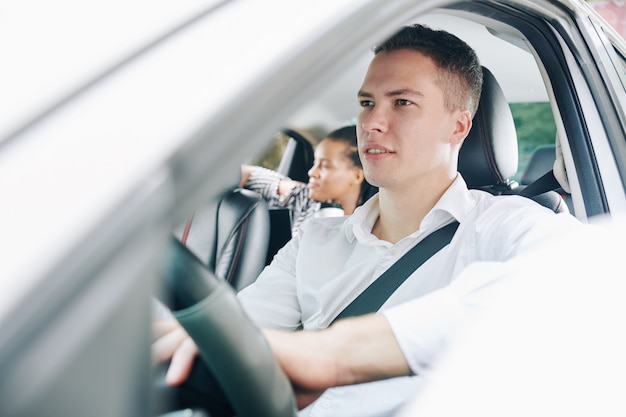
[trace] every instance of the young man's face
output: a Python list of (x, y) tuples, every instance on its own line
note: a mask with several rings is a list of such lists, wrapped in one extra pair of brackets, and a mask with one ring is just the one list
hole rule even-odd
[(456, 175), (456, 159), (459, 146), (472, 123), (468, 112), (460, 110), (450, 111), (444, 107), (444, 93), (437, 83), (438, 69), (431, 59), (414, 50), (403, 49), (391, 52), (382, 52), (375, 56), (371, 63), (358, 96), (361, 109), (357, 126), (359, 149), (366, 178), (369, 182), (382, 188), (403, 190), (419, 182), (437, 184), (445, 182), (449, 185), (450, 179)]

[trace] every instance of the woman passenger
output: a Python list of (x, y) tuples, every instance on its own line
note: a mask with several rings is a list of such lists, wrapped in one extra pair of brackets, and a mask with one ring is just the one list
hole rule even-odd
[(288, 208), (292, 210), (292, 236), (296, 233), (303, 221), (319, 212), (323, 203), (330, 203), (341, 207), (345, 215), (350, 215), (358, 207), (378, 191), (377, 187), (372, 186), (365, 180), (358, 152), (355, 126), (346, 126), (333, 131), (317, 144), (314, 155), (314, 165), (308, 172), (309, 180), (306, 184), (289, 178), (277, 172), (258, 166), (243, 165), (241, 186), (259, 193), (266, 199), (270, 208)]

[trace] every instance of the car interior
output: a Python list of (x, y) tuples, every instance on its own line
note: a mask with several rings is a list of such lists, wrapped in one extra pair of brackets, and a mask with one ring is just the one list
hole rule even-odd
[[(491, 71), (484, 67), (484, 85), (479, 106), (472, 128), (461, 149), (459, 157), (459, 170), (470, 188), (481, 189), (497, 195), (523, 195), (531, 198), (555, 212), (570, 212), (572, 208), (571, 199), (558, 182), (551, 182), (546, 187), (526, 193), (546, 174), (552, 174), (557, 157), (555, 145), (539, 146), (533, 153), (522, 175), (521, 184), (513, 178), (518, 169), (518, 139), (512, 114), (506, 97)], [(277, 170), (290, 177), (302, 181), (307, 181), (307, 171), (312, 162), (313, 149), (310, 141), (293, 129), (282, 130), (290, 139)], [(260, 271), (261, 259), (268, 264), (275, 253), (289, 237), (285, 232), (282, 243), (256, 242), (256, 246), (233, 245), (242, 252), (221, 251), (230, 254), (218, 264), (227, 271)], [(194, 386), (194, 381), (190, 380), (189, 384), (170, 395), (175, 399), (171, 405), (172, 409), (182, 409), (203, 404), (207, 409), (214, 406), (196, 398), (190, 399), (189, 391), (203, 390)], [(271, 232), (266, 235), (276, 234), (275, 230), (290, 230), (283, 225), (289, 217), (285, 210), (271, 210), (257, 202), (254, 210), (266, 212), (262, 220)], [(187, 281), (195, 275), (188, 271), (195, 268), (187, 266), (166, 277), (174, 293), (192, 288), (196, 291), (196, 285), (181, 284), (179, 280)], [(208, 242), (217, 242), (215, 231), (198, 223), (189, 238), (187, 248), (193, 252), (192, 240), (198, 239)], [(249, 201), (230, 197), (245, 191), (240, 189), (227, 190), (220, 201), (230, 200), (243, 206), (233, 209), (246, 218), (255, 212), (248, 209)], [(218, 372), (219, 364), (212, 362), (210, 357), (219, 357), (223, 362), (223, 355), (207, 352), (206, 360), (211, 371), (207, 371), (204, 364), (197, 364), (195, 372), (205, 378), (212, 373)], [(203, 330), (197, 334), (221, 334), (219, 328), (223, 323), (206, 324), (211, 320), (205, 317), (190, 324), (191, 328), (200, 326)], [(234, 235), (247, 220), (238, 219), (225, 224), (224, 235)], [(238, 278), (230, 283), (236, 291), (251, 282), (254, 278), (243, 281)], [(188, 257), (184, 247), (171, 243), (176, 247), (174, 259)], [(179, 297), (199, 302), (205, 299), (206, 292), (199, 291), (203, 296), (196, 298), (189, 295)], [(237, 413), (245, 414), (239, 401), (234, 400), (231, 404)], [(215, 223), (215, 211), (204, 212), (209, 224)], [(179, 228), (176, 236), (184, 243), (185, 228)], [(269, 378), (261, 373), (253, 377), (263, 381)], [(201, 262), (219, 275), (210, 262)], [(218, 394), (234, 399), (237, 394)], [(280, 406), (290, 409), (289, 400)], [(282, 415), (283, 411), (274, 410), (272, 415)], [(282, 224), (277, 215), (282, 212)], [(215, 398), (205, 393), (204, 398)], [(273, 373), (275, 369), (261, 371)], [(227, 291), (231, 297), (236, 292)], [(205, 276), (200, 281), (209, 281)], [(268, 248), (266, 256), (262, 250)], [(261, 384), (265, 391), (268, 387)], [(206, 347), (213, 350), (215, 346)]]
[[(238, 188), (226, 191), (217, 205), (228, 204), (225, 209), (237, 213), (221, 224), (219, 214), (211, 206), (201, 211), (202, 217), (190, 232), (190, 224), (195, 223), (195, 216), (177, 230), (172, 241), (169, 262), (163, 278), (170, 294), (174, 294), (173, 299), (163, 301), (175, 311), (202, 310), (198, 317), (188, 318), (186, 314), (176, 316), (196, 341), (201, 351), (205, 348), (204, 363), (196, 362), (193, 377), (181, 387), (171, 390), (167, 395), (173, 400), (166, 411), (199, 408), (209, 409), (212, 415), (220, 415), (226, 409), (226, 415), (232, 412), (228, 404), (238, 413), (246, 414), (239, 400), (224, 405), (224, 397), (233, 399), (237, 398), (236, 389), (214, 383), (215, 373), (230, 374), (222, 368), (225, 349), (232, 353), (236, 347), (246, 343), (232, 336), (216, 338), (225, 342), (221, 348), (216, 347), (215, 335), (241, 328), (249, 328), (250, 324), (225, 325), (223, 321), (215, 318), (218, 313), (241, 317), (241, 312), (224, 313), (222, 309), (237, 309), (236, 302), (215, 301), (220, 307), (205, 307), (207, 297), (220, 290), (225, 298), (233, 298), (236, 292), (252, 282), (258, 274), (224, 280), (235, 271), (260, 272), (267, 256), (271, 258), (274, 253), (264, 253), (269, 246), (269, 233), (264, 233), (265, 242), (258, 242), (259, 236), (250, 236), (254, 243), (244, 245), (246, 224), (256, 227), (255, 222), (261, 222), (264, 229), (273, 227), (267, 206), (259, 203), (259, 195), (243, 198), (240, 194), (250, 190)], [(459, 157), (459, 170), (470, 188), (480, 189), (496, 195), (520, 195), (525, 188), (510, 178), (517, 172), (517, 137), (512, 114), (501, 88), (493, 75), (487, 68), (483, 68), (483, 91), (471, 130), (462, 147)], [(550, 189), (539, 194), (526, 196), (556, 212), (570, 212), (563, 198), (557, 191)], [(545, 158), (528, 166), (524, 178), (530, 184), (552, 170), (551, 159)], [(276, 370), (272, 367), (251, 374), (251, 378), (263, 381), (278, 379), (282, 390), (285, 382), (274, 376)], [(296, 148), (302, 155), (294, 158), (294, 148), (289, 153), (289, 157), (302, 161), (308, 157), (309, 147)], [(211, 255), (225, 253), (217, 263), (213, 260), (205, 261), (208, 245)], [(223, 291), (218, 278), (228, 283), (232, 288)], [(161, 382), (156, 384), (161, 393), (168, 391)], [(284, 415), (284, 410), (273, 410), (271, 415)], [(290, 403), (286, 400), (280, 406), (289, 409)], [(263, 346), (255, 346), (255, 351), (264, 352)], [(238, 245), (231, 236), (236, 236), (241, 240)], [(265, 390), (267, 386), (261, 383), (258, 389)], [(223, 230), (213, 227), (216, 221)], [(201, 249), (194, 247), (195, 242), (201, 245)], [(194, 308), (201, 303), (203, 308)], [(214, 335), (205, 341), (207, 335)], [(207, 386), (206, 380), (213, 381)], [(252, 210), (250, 200), (254, 201)], [(216, 395), (221, 401), (215, 401)]]
[[(250, 152), (261, 152), (261, 142), (278, 130), (291, 138), (276, 170), (305, 182), (313, 153), (312, 143), (294, 127), (313, 128), (311, 115), (325, 114), (328, 127), (354, 119), (355, 93), (372, 51), (364, 57), (354, 52), (408, 22), (422, 22), (458, 33), (479, 50), (486, 69), (484, 91), (470, 134), (460, 152), (459, 169), (471, 189), (529, 197), (557, 213), (568, 211), (582, 221), (625, 211), (626, 145), (624, 141), (623, 87), (626, 50), (622, 43), (611, 44), (611, 32), (584, 17), (585, 13), (549, 1), (529, 2), (470, 1), (433, 3), (380, 1), (356, 6), (354, 16), (335, 4), (339, 20), (313, 26), (317, 37), (303, 31), (298, 48), (281, 44), (284, 31), (275, 39), (277, 50), (252, 51), (246, 58), (258, 64), (238, 66), (241, 83), (213, 86), (198, 52), (174, 54), (177, 46), (223, 47), (223, 39), (214, 39), (221, 25), (202, 25), (223, 21), (232, 33), (231, 13), (245, 19), (236, 1), (199, 6), (184, 20), (139, 44), (143, 47), (111, 66), (88, 74), (87, 82), (61, 98), (40, 103), (43, 110), (5, 129), (7, 138), (0, 148), (5, 182), (18, 181), (25, 192), (7, 197), (8, 213), (30, 215), (7, 220), (21, 227), (9, 230), (4, 263), (22, 273), (2, 278), (15, 288), (28, 281), (14, 304), (5, 304), (0, 343), (0, 414), (4, 417), (43, 416), (194, 416), (284, 417), (296, 415), (291, 386), (278, 367), (258, 329), (244, 316), (235, 293), (250, 284), (291, 236), (289, 211), (270, 209), (259, 195), (236, 186), (225, 173)], [(163, 367), (154, 367), (150, 355), (153, 296), (167, 306), (197, 342), (202, 354), (187, 385), (175, 388), (163, 385)], [(548, 143), (533, 147), (532, 156), (519, 176), (520, 131), (511, 113), (511, 102), (547, 102), (557, 130)], [(89, 152), (120, 155), (103, 166), (90, 167), (86, 152), (73, 156), (56, 142), (67, 136), (75, 147), (89, 143)], [(84, 168), (86, 188), (59, 187), (53, 174), (62, 168), (75, 169), (70, 178), (79, 182), (78, 168)], [(174, 99), (154, 100), (155, 95), (187, 91), (186, 104)], [(17, 247), (28, 253), (27, 267), (12, 261)], [(27, 161), (38, 161), (39, 177), (30, 180)], [(254, 16), (259, 33), (274, 30)], [(55, 146), (64, 153), (52, 162), (46, 159)], [(50, 145), (27, 154), (29, 143)], [(161, 128), (162, 111), (175, 123)], [(163, 91), (138, 81), (155, 79)], [(168, 69), (148, 72), (154, 62)], [(124, 182), (114, 174), (127, 167)], [(506, 55), (493, 53), (499, 45), (506, 47)], [(110, 182), (94, 183), (93, 178), (114, 178)], [(314, 91), (324, 84), (333, 92)], [(122, 104), (134, 103), (132, 115)], [(588, 33), (603, 34), (602, 43)], [(42, 224), (57, 228), (43, 232)], [(380, 27), (369, 24), (374, 15)], [(285, 19), (285, 27), (298, 19)], [(93, 143), (84, 139), (93, 133)]]
[[(288, 209), (269, 208), (262, 198), (255, 192), (237, 187), (227, 190), (215, 200), (195, 211), (186, 222), (175, 230), (174, 234), (202, 263), (219, 277), (226, 280), (238, 291), (249, 285), (290, 237), (290, 217)], [(522, 178), (522, 186), (512, 179), (518, 167), (517, 137), (512, 115), (504, 94), (491, 72), (484, 67), (484, 88), (472, 128), (461, 149), (459, 157), (459, 171), (470, 188), (481, 189), (496, 195), (518, 195), (529, 185), (551, 171), (555, 160), (555, 146), (541, 146), (534, 152)], [(277, 171), (291, 178), (306, 182), (308, 167), (312, 166), (313, 148), (309, 140), (291, 129), (283, 129), (289, 140)], [(556, 212), (570, 212), (562, 194), (562, 187), (557, 190), (549, 190), (529, 197)]]
[(241, 188), (227, 189), (218, 199), (196, 210), (174, 233), (178, 240), (219, 277), (229, 283), (237, 290), (241, 290), (251, 283), (265, 265), (269, 243), (270, 227), (269, 210), (265, 201), (255, 192)]

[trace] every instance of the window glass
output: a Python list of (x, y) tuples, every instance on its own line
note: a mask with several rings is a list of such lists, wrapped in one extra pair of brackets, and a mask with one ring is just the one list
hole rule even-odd
[[(525, 102), (523, 103), (510, 103), (518, 138), (518, 170), (513, 179), (519, 182), (533, 151), (538, 147), (545, 144), (555, 144), (556, 127), (549, 102)], [(289, 140), (289, 136), (279, 131), (265, 151), (250, 159), (248, 163), (276, 170)]]
[(549, 102), (526, 102), (524, 103), (510, 103), (510, 107), (514, 118), (518, 139), (518, 171), (513, 179), (519, 182), (533, 151), (539, 146), (546, 144), (554, 144), (556, 135), (556, 127)]
[(250, 164), (276, 170), (280, 164), (281, 158), (289, 141), (289, 136), (279, 131), (274, 137), (274, 139), (263, 152), (251, 159)]

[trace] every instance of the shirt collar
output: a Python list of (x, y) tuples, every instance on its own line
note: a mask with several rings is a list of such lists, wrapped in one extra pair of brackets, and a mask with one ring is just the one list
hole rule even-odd
[(452, 217), (461, 223), (465, 217), (477, 204), (477, 197), (468, 188), (465, 181), (459, 173), (455, 179), (428, 214), (425, 216), (424, 221), (430, 221), (430, 217), (439, 216), (441, 212), (448, 217)]
[(378, 201), (379, 201), (379, 194), (377, 193), (362, 205), (356, 208), (352, 215), (347, 219), (345, 231), (348, 240), (351, 244), (356, 237), (361, 241), (372, 238), (371, 231), (380, 213)]
[[(456, 178), (444, 193), (435, 205), (425, 217), (422, 224), (434, 222), (443, 224), (453, 218), (461, 223), (466, 216), (476, 205), (480, 199), (479, 195), (486, 194), (482, 192), (474, 193), (468, 189), (466, 183), (460, 174), (457, 174)], [(353, 214), (348, 219), (345, 224), (345, 230), (348, 241), (351, 242), (356, 238), (363, 242), (372, 239), (371, 231), (379, 215), (379, 196), (377, 193), (365, 203), (357, 208)]]

